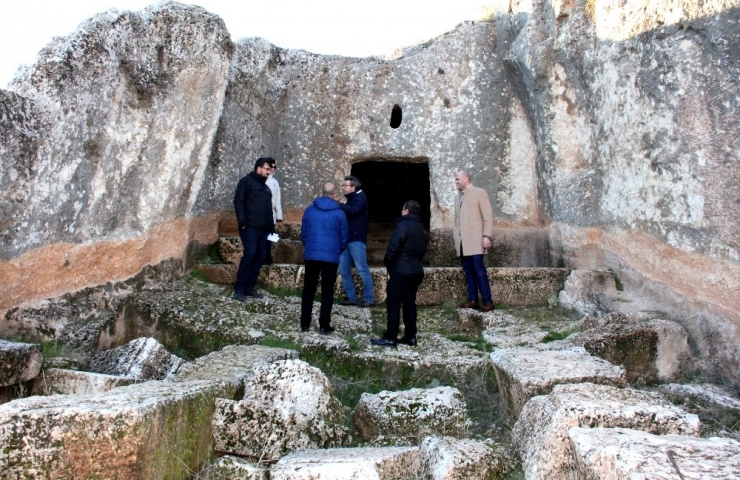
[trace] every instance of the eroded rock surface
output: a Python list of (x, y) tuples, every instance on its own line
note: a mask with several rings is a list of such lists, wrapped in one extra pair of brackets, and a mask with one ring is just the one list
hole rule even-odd
[(265, 467), (258, 465), (236, 456), (226, 455), (219, 458), (209, 466), (201, 475), (210, 480), (268, 480), (269, 470)]
[(96, 373), (122, 376), (138, 380), (162, 380), (174, 375), (186, 361), (170, 353), (156, 340), (152, 338), (139, 338), (119, 347), (109, 350), (102, 351), (90, 358), (89, 370)]
[(621, 389), (610, 386), (583, 383), (579, 384), (555, 385), (549, 395), (535, 396), (526, 403), (512, 431), (512, 437), (521, 457), (527, 479), (569, 479), (574, 477), (576, 470), (576, 459), (567, 434), (571, 427), (623, 427), (661, 435), (669, 434), (699, 436), (700, 422), (697, 416), (686, 412), (670, 403), (661, 394), (630, 389)]
[(468, 439), (459, 439), (448, 437), (429, 436), (424, 439), (420, 445), (421, 468), (423, 478), (434, 480), (463, 480), (504, 478), (511, 471), (513, 463), (508, 457), (509, 453), (493, 442)]
[(213, 423), (215, 446), (216, 450), (248, 457), (256, 461), (268, 462), (276, 460), (296, 449), (341, 447), (348, 442), (349, 435), (344, 423), (346, 418), (344, 408), (333, 395), (333, 390), (326, 376), (319, 370), (300, 360), (281, 360), (268, 364), (258, 364), (244, 383), (244, 398), (238, 401), (222, 399), (217, 400)]
[(0, 387), (17, 384), (35, 378), (38, 374), (41, 368), (43, 358), (40, 345), (6, 341), (0, 339)]
[(679, 399), (686, 403), (692, 400), (697, 400), (711, 404), (715, 406), (740, 412), (740, 399), (735, 395), (716, 385), (708, 384), (667, 384), (658, 386), (659, 391), (672, 398)]
[(137, 381), (137, 379), (120, 376), (107, 375), (96, 373), (54, 368), (50, 368), (43, 371), (35, 380), (32, 391), (32, 395), (52, 395), (56, 394), (67, 395), (82, 395), (106, 392), (114, 388), (121, 386), (129, 385)]

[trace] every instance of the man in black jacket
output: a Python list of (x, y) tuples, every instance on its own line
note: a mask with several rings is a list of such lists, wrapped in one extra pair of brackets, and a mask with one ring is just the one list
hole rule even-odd
[[(382, 338), (370, 339), (373, 345), (394, 347), (399, 343), (416, 346), (417, 320), (416, 295), (424, 276), (422, 259), (426, 251), (427, 241), (426, 233), (420, 221), (420, 204), (412, 199), (403, 204), (402, 217), (398, 219), (385, 254), (384, 260), (389, 276), (386, 301), (387, 311), (387, 324), (386, 331)], [(399, 323), (401, 306), (403, 307), (403, 318), (405, 329), (404, 336), (398, 340)]]
[[(366, 255), (366, 247), (368, 234), (369, 210), (367, 198), (361, 187), (360, 179), (351, 175), (344, 178), (343, 186), (346, 202), (340, 206), (347, 216), (349, 231), (349, 243), (340, 258), (339, 271), (342, 278), (342, 283), (345, 294), (345, 299), (341, 301), (341, 305), (358, 305), (362, 307), (371, 307), (374, 303), (374, 286)], [(362, 300), (358, 299), (354, 282), (351, 271), (353, 262), (358, 274), (362, 280)]]
[(267, 237), (273, 230), (272, 196), (270, 188), (265, 183), (272, 170), (270, 166), (272, 158), (260, 158), (255, 162), (254, 171), (239, 180), (234, 199), (234, 203), (239, 229), (239, 233), (243, 246), (243, 255), (238, 269), (233, 298), (240, 301), (244, 301), (248, 295), (257, 298), (263, 298), (255, 289), (259, 271), (264, 262), (267, 242)]

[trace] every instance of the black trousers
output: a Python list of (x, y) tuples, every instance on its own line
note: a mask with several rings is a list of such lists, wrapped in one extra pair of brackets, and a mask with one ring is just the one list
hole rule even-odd
[(308, 328), (310, 325), (312, 317), (312, 310), (319, 279), (321, 276), (321, 304), (319, 320), (319, 324), (322, 329), (330, 326), (331, 315), (334, 299), (334, 288), (336, 280), (338, 268), (338, 264), (321, 261), (305, 260), (305, 266), (304, 287), (302, 292), (301, 313), (301, 327)]
[(424, 277), (423, 273), (417, 274), (392, 274), (387, 284), (387, 295), (386, 299), (387, 315), (387, 328), (383, 338), (395, 340), (398, 337), (401, 307), (403, 309), (403, 320), (405, 328), (404, 337), (408, 338), (415, 337), (417, 333), (417, 317), (416, 296), (420, 285)]

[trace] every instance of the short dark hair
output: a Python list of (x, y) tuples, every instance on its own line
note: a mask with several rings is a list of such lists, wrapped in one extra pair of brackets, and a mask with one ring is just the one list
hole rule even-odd
[(349, 181), (351, 185), (352, 186), (356, 189), (360, 189), (361, 188), (361, 184), (360, 180), (356, 177), (352, 175), (348, 175), (350, 176), (345, 176), (344, 179), (345, 181)]
[(404, 203), (403, 209), (407, 210), (410, 214), (411, 213), (419, 215), (421, 211), (421, 209), (420, 205), (417, 201), (413, 200), (409, 200)]
[(268, 163), (272, 168), (275, 168), (276, 164), (276, 161), (272, 158), (271, 157), (267, 157)]
[(261, 157), (256, 160), (254, 167), (255, 172), (257, 170), (256, 169), (260, 167), (264, 167), (265, 164), (270, 164), (276, 162), (270, 157)]

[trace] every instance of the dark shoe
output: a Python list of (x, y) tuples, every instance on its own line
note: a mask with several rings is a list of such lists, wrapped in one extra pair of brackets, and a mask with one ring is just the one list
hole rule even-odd
[(254, 289), (247, 293), (246, 294), (246, 295), (256, 299), (260, 299), (264, 298), (264, 295), (260, 294), (257, 290)]
[(415, 347), (417, 346), (417, 342), (416, 337), (412, 337), (408, 338), (407, 337), (403, 337), (399, 339), (398, 338), (397, 343), (402, 344), (409, 345), (407, 346)]
[(476, 301), (466, 301), (468, 302), (461, 303), (459, 306), (459, 308), (465, 308), (478, 309), (478, 302)]
[(232, 294), (232, 298), (237, 301), (242, 302), (246, 301), (246, 297), (243, 293), (239, 292), (235, 292)]
[(322, 335), (326, 335), (330, 334), (335, 331), (335, 328), (331, 326), (327, 326), (329, 327), (322, 327), (319, 329), (319, 333)]
[(345, 297), (339, 304), (343, 306), (356, 306), (356, 303)]
[(394, 340), (383, 338), (373, 338), (375, 339), (371, 339), (371, 344), (378, 346), (396, 347), (398, 342), (396, 341), (398, 340)]
[(359, 304), (360, 307), (365, 308), (369, 308), (375, 305), (373, 303), (362, 300)]
[(489, 312), (494, 310), (494, 306), (491, 302), (491, 304), (484, 304), (480, 309), (481, 312)]

